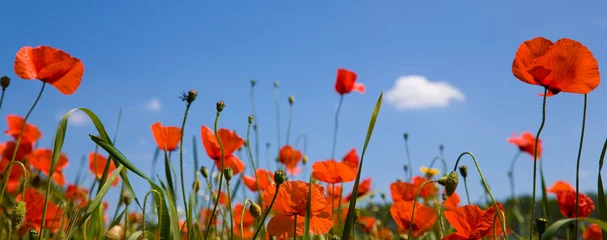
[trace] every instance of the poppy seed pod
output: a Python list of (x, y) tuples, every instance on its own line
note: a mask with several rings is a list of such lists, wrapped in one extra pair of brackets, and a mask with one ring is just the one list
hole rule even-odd
[(128, 206), (131, 202), (132, 198), (129, 193), (123, 192), (121, 200), (122, 200), (122, 202)]
[(303, 165), (306, 165), (308, 161), (309, 160), (307, 155), (305, 155), (302, 157), (302, 161)]
[(4, 76), (0, 78), (0, 85), (2, 88), (2, 90), (5, 90), (10, 84), (10, 78), (6, 76)]
[(461, 174), (463, 178), (465, 178), (469, 175), (466, 174), (468, 173), (467, 170), (467, 166), (464, 165), (459, 167), (460, 174)]
[(251, 124), (253, 123), (254, 119), (254, 115), (249, 115), (248, 118), (248, 123)]
[(544, 233), (546, 230), (547, 223), (547, 219), (541, 217), (537, 217), (535, 222), (536, 226), (536, 230), (540, 235)]
[(229, 168), (224, 168), (224, 177), (227, 182), (228, 182), (232, 179), (233, 173), (233, 172), (232, 168), (228, 167)]
[(201, 175), (206, 179), (208, 178), (208, 169), (204, 166), (202, 166), (199, 171), (200, 171)]
[(11, 227), (13, 231), (18, 229), (21, 225), (25, 219), (26, 211), (26, 204), (24, 201), (20, 201), (22, 202), (17, 203), (17, 205), (10, 216)]
[(275, 86), (273, 87), (278, 87), (279, 86), (279, 82), (277, 79), (276, 81), (274, 81), (273, 85)]
[(438, 181), (438, 183), (444, 186), (447, 196), (452, 196), (455, 191), (457, 187), (458, 183), (458, 176), (457, 172), (453, 171), (450, 174), (444, 177), (441, 177)]
[(198, 94), (196, 90), (193, 89), (188, 92), (186, 101), (189, 103), (191, 103), (196, 99)]
[(217, 102), (216, 105), (216, 109), (218, 113), (222, 112), (222, 111), (225, 107), (225, 103), (221, 100)]
[(289, 96), (288, 99), (289, 104), (292, 105), (294, 102), (294, 96)]
[(256, 80), (255, 79), (251, 79), (251, 87), (254, 87), (256, 84)]
[(200, 180), (199, 182), (198, 178), (196, 178), (193, 184), (193, 189), (194, 193), (197, 193), (200, 189)]
[(249, 208), (249, 211), (252, 216), (256, 218), (260, 217), (262, 213), (262, 209), (261, 208), (258, 204), (254, 203), (251, 202), (251, 204)]
[(285, 172), (281, 170), (278, 170), (274, 172), (274, 182), (278, 185), (280, 185), (286, 181), (286, 174)]

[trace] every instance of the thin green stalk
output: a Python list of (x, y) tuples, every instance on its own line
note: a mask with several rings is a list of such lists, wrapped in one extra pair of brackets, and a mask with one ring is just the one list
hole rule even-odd
[(230, 189), (230, 181), (227, 181), (226, 179), (226, 187), (228, 200), (229, 218), (231, 220), (230, 223), (230, 234), (229, 232), (230, 239), (233, 239), (234, 229), (234, 218), (233, 213), (231, 196)]
[(297, 239), (297, 218), (298, 214), (295, 214), (294, 217), (294, 221), (293, 234), (294, 238), (292, 239)]
[(128, 204), (126, 204), (125, 207), (124, 224), (124, 234), (123, 238), (124, 240), (128, 239), (125, 237), (129, 236), (128, 232), (129, 228), (129, 224), (128, 217), (129, 217), (128, 210)]
[(257, 235), (258, 235), (260, 230), (263, 226), (266, 219), (270, 212), (277, 197), (280, 187), (281, 184), (277, 184), (276, 186), (276, 190), (271, 202), (263, 216), (259, 226), (258, 226), (254, 235), (252, 239), (256, 239)]
[[(145, 230), (146, 214), (146, 209), (147, 197), (148, 197), (150, 193), (155, 194), (159, 197), (157, 198), (161, 198), (161, 197), (160, 193), (155, 190), (151, 190), (147, 192), (144, 198), (144, 201), (142, 213), (142, 231), (145, 235), (146, 229)], [(160, 212), (156, 215), (158, 215), (158, 229), (162, 229), (162, 222), (160, 218), (161, 218), (162, 212), (162, 204), (160, 204)]]
[(86, 160), (86, 155), (83, 155), (80, 162), (78, 169), (78, 172), (74, 182), (75, 186), (76, 184), (78, 187), (81, 179), (81, 175), (84, 171), (85, 172), (87, 171), (82, 169), (84, 169), (84, 164)]
[(124, 182), (122, 182), (121, 187), (121, 194), (120, 194), (118, 199), (118, 203), (113, 216), (112, 219), (116, 219), (118, 215), (120, 207), (122, 203), (122, 198), (125, 192), (124, 187)]
[[(546, 104), (548, 88), (545, 88), (544, 91), (542, 109), (542, 119), (541, 124), (536, 135), (534, 147), (534, 154), (533, 158), (534, 162), (533, 172), (532, 195), (532, 202), (530, 212), (530, 219), (529, 224), (533, 223), (535, 219), (536, 197), (536, 193), (537, 171), (537, 157), (538, 143), (540, 135), (543, 129), (545, 124), (546, 114)], [(533, 227), (530, 227), (529, 239), (532, 239), (534, 231)]]
[(338, 127), (339, 121), (339, 116), (340, 112), (343, 102), (344, 96), (342, 95), (340, 95), (340, 97), (338, 105), (335, 116), (333, 140), (332, 151), (331, 155), (331, 159), (333, 159), (335, 158), (335, 154), (337, 141)]
[(293, 111), (294, 107), (292, 106), (295, 104), (291, 103), (289, 109), (289, 115), (287, 129), (286, 142), (287, 146), (289, 143), (291, 130), (293, 117)]
[(461, 158), (465, 155), (469, 155), (472, 159), (473, 160), (481, 178), (483, 184), (487, 193), (488, 194), (499, 217), (504, 235), (504, 240), (507, 240), (507, 237), (505, 233), (507, 233), (506, 228), (506, 223), (503, 214), (500, 214), (500, 210), (495, 199), (492, 194), (487, 183), (485, 178), (475, 157), (472, 153), (468, 152), (461, 153), (457, 160), (453, 171), (456, 171), (457, 169), (458, 164)]
[[(437, 180), (432, 180), (422, 183), (418, 188), (415, 197), (413, 201), (412, 212), (411, 218), (410, 219), (411, 223), (413, 223), (413, 221), (418, 197), (419, 198), (421, 191), (426, 184), (438, 182)], [(414, 224), (409, 224), (408, 235), (407, 234), (408, 238), (406, 239), (413, 239), (411, 235), (412, 229), (413, 229), (413, 225)]]
[(471, 204), (469, 191), (468, 190), (468, 186), (466, 178), (463, 178), (465, 189), (467, 198), (468, 204)]
[(251, 149), (250, 144), (250, 131), (252, 123), (250, 120), (247, 129), (246, 146), (248, 155), (251, 162), (251, 165), (253, 169), (254, 175), (256, 180), (257, 188), (258, 186), (259, 199), (261, 199), (261, 192), (262, 192), (261, 188), (259, 184), (259, 180), (255, 163), (254, 163)]
[(243, 221), (246, 209), (247, 204), (248, 202), (250, 206), (252, 204), (251, 200), (247, 198), (245, 200), (243, 204), (243, 208), (241, 212), (240, 225), (240, 232), (241, 240), (244, 240), (244, 221)]
[[(30, 115), (40, 99), (45, 88), (47, 82), (43, 82), (42, 86), (34, 102), (28, 111), (24, 118), (19, 135), (16, 142), (12, 157), (11, 158), (11, 162), (15, 161), (16, 156), (20, 145), (23, 134), (24, 129), (27, 124), (27, 121)], [(4, 197), (6, 186), (8, 182), (9, 177), (12, 170), (12, 166), (11, 164), (4, 172), (4, 174), (2, 183), (0, 186), (0, 199), (4, 199)], [(43, 220), (42, 226), (44, 226), (44, 222)], [(45, 212), (46, 210), (46, 203), (45, 205)], [(5, 173), (10, 173), (8, 174)], [(49, 178), (50, 180), (50, 175)]]
[(404, 140), (405, 144), (405, 148), (407, 157), (409, 173), (410, 182), (414, 181), (412, 180), (413, 176), (412, 169), (413, 168), (410, 154), (408, 142), (408, 135), (406, 132), (405, 135)]
[(252, 81), (251, 87), (250, 96), (252, 108), (252, 113), (254, 117), (254, 125), (253, 129), (255, 133), (255, 147), (256, 153), (255, 151), (256, 161), (257, 165), (259, 165), (260, 158), (259, 155), (259, 136), (258, 123), (257, 119), (258, 117), (256, 109), (254, 94), (254, 87), (255, 85)]
[[(179, 152), (180, 164), (180, 171), (181, 189), (184, 207), (186, 209), (188, 208), (187, 200), (185, 190), (185, 184), (183, 166), (183, 143), (185, 126), (189, 111), (192, 101), (186, 101), (186, 107), (184, 116), (181, 127), (180, 136)], [(190, 212), (186, 210), (186, 227), (187, 225), (188, 229), (192, 229), (192, 218)], [(194, 231), (188, 230), (188, 237), (191, 238)]]
[[(214, 132), (217, 141), (220, 146), (221, 152), (221, 170), (219, 182), (218, 187), (218, 195), (221, 193), (221, 190), (223, 183), (225, 164), (225, 152), (223, 144), (218, 134), (218, 122), (221, 111), (217, 111), (214, 123)], [(208, 229), (209, 229), (218, 206), (220, 197), (218, 196), (215, 201), (212, 213), (211, 214), (209, 222), (207, 224), (205, 234), (205, 240), (208, 239), (209, 233)]]
[[(447, 174), (447, 168), (446, 163), (443, 157), (442, 156), (438, 156), (434, 158), (431, 161), (431, 162), (428, 167), (428, 170), (432, 169), (433, 166), (436, 160), (440, 159), (442, 161), (443, 165), (443, 174)], [(428, 177), (427, 173), (426, 176), (427, 177)]]
[(280, 109), (279, 105), (278, 88), (278, 82), (277, 80), (274, 84), (275, 106), (276, 104), (276, 117), (277, 137), (277, 151), (280, 151), (281, 143), (280, 138), (281, 140), (280, 127)]
[(517, 151), (517, 152), (511, 161), (510, 166), (508, 173), (508, 176), (510, 181), (511, 195), (511, 199), (514, 200), (515, 198), (515, 190), (514, 175), (513, 173), (515, 164), (519, 157), (521, 153), (521, 151)]
[(446, 236), (446, 232), (444, 227), (443, 214), (442, 216), (444, 209), (444, 204), (445, 202), (443, 201), (440, 206), (440, 209), (438, 215), (439, 220), (440, 234), (441, 232), (442, 236), (440, 236), (440, 240), (441, 239), (445, 236)]
[[(575, 207), (576, 211), (576, 215), (574, 216), (578, 217), (579, 213), (579, 174), (581, 159), (582, 150), (585, 130), (586, 121), (587, 103), (587, 94), (584, 94), (584, 95), (583, 118), (582, 123), (581, 133), (578, 154), (577, 156), (576, 175), (576, 203)], [(574, 228), (575, 235), (574, 233), (574, 240), (577, 240), (578, 236), (577, 232), (578, 230), (578, 222), (576, 219), (575, 223)]]
[(6, 88), (2, 88), (2, 92), (0, 96), (0, 108), (1, 108), (3, 101), (3, 100), (5, 93)]

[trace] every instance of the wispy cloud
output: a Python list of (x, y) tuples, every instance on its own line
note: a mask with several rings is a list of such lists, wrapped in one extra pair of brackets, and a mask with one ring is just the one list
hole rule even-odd
[(155, 98), (151, 98), (148, 102), (145, 103), (145, 109), (156, 112), (161, 110), (162, 109), (162, 105), (159, 99)]
[[(68, 120), (68, 124), (75, 126), (84, 126), (89, 124), (90, 123), (90, 119), (89, 118), (86, 114), (81, 111), (76, 111), (70, 115)], [(65, 114), (67, 112), (57, 112), (56, 117), (57, 120), (61, 120)]]
[(386, 92), (386, 100), (398, 110), (413, 109), (438, 108), (447, 107), (452, 101), (465, 102), (465, 95), (458, 89), (445, 82), (441, 81), (433, 82), (428, 80), (426, 77), (418, 75), (409, 75), (405, 76), (401, 76), (396, 80), (394, 86)]

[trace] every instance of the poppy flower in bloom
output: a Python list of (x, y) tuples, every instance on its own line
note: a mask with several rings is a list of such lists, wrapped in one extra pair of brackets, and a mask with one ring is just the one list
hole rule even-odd
[[(576, 213), (575, 205), (576, 201), (576, 193), (574, 189), (569, 191), (561, 191), (556, 194), (557, 203), (559, 207), (560, 211), (565, 217), (570, 218), (575, 217)], [(588, 217), (595, 207), (594, 203), (591, 198), (581, 192), (579, 195), (578, 209), (579, 213), (579, 217)]]
[(393, 202), (402, 201), (414, 201), (417, 189), (417, 188), (414, 184), (405, 182), (395, 182), (390, 185), (390, 191), (392, 198)]
[(339, 197), (340, 194), (342, 190), (341, 186), (332, 184), (327, 184), (327, 195), (330, 197)]
[[(501, 226), (500, 219), (494, 206), (491, 206), (488, 210), (483, 210), (475, 205), (468, 205), (443, 212), (445, 217), (451, 225), (455, 228), (456, 232), (447, 236), (442, 240), (475, 240), (487, 237), (493, 236), (495, 230), (496, 236), (501, 236), (503, 232)], [(505, 217), (503, 205), (501, 203), (497, 203), (498, 207), (502, 213), (502, 216)]]
[(25, 127), (23, 127), (24, 122), (24, 118), (17, 115), (11, 114), (6, 117), (8, 128), (5, 132), (5, 134), (13, 137), (16, 142), (21, 132), (21, 128), (23, 128), (22, 138), (20, 144), (33, 144), (41, 138), (42, 134), (38, 128), (34, 125), (29, 123), (25, 123)]
[(370, 235), (374, 237), (373, 239), (384, 240), (392, 240), (393, 238), (393, 234), (391, 229), (385, 227), (381, 229), (373, 228)]
[(602, 231), (600, 227), (596, 224), (590, 224), (587, 229), (583, 232), (582, 237), (585, 240), (602, 240)]
[(16, 142), (12, 141), (9, 141), (4, 144), (1, 144), (0, 148), (2, 151), (2, 158), (7, 160), (10, 162), (13, 157), (13, 155), (15, 160), (24, 160), (26, 156), (32, 153), (33, 151), (33, 144), (29, 143), (20, 143), (20, 144), (15, 155), (12, 154), (16, 152), (14, 152), (16, 147)]
[[(23, 168), (17, 164), (13, 164), (11, 169), (11, 173), (9, 176), (6, 187), (6, 191), (9, 193), (16, 193), (21, 185), (22, 177), (24, 175)], [(0, 175), (4, 173), (10, 162), (10, 159), (1, 159), (0, 162)]]
[[(518, 138), (514, 132), (512, 138), (507, 138), (507, 141), (512, 144), (516, 145), (519, 149), (521, 151), (527, 153), (532, 156), (534, 155), (535, 151), (535, 136), (533, 135), (529, 132), (523, 132)], [(541, 139), (539, 139), (538, 142), (537, 157), (539, 158), (541, 156), (542, 150)]]
[(571, 39), (563, 38), (554, 43), (546, 38), (538, 37), (522, 43), (517, 50), (512, 67), (512, 71), (515, 77), (522, 81), (527, 83), (544, 87), (548, 90), (548, 96), (556, 95), (560, 92), (565, 92), (583, 94), (587, 94), (597, 87), (600, 83), (600, 76), (597, 61), (590, 50), (579, 42)]
[(26, 230), (33, 228), (39, 231), (43, 220), (45, 223), (45, 229), (50, 229), (54, 232), (57, 232), (61, 222), (62, 221), (58, 220), (54, 220), (56, 215), (60, 220), (62, 215), (63, 214), (61, 209), (51, 201), (48, 201), (46, 216), (45, 215), (46, 219), (42, 219), (45, 197), (45, 195), (34, 188), (29, 187), (25, 189), (25, 198), (20, 193), (16, 199), (17, 202), (24, 201), (26, 205), (26, 211), (25, 220), (21, 228), (21, 229)]
[[(435, 195), (437, 191), (436, 186), (434, 183), (427, 183), (429, 184), (425, 184), (420, 192), (420, 196), (424, 198), (427, 198)], [(419, 176), (415, 176), (414, 178), (413, 176), (413, 183), (416, 187), (415, 186), (416, 192), (421, 185), (429, 180), (423, 177)]]
[(361, 227), (362, 230), (366, 233), (370, 233), (372, 229), (376, 226), (377, 219), (374, 217), (369, 217), (361, 216), (357, 218), (357, 221)]
[[(244, 140), (234, 132), (224, 128), (218, 130), (218, 134), (224, 148), (224, 158), (225, 168), (231, 167), (234, 175), (235, 175), (244, 171), (245, 167), (244, 163), (237, 157), (232, 154), (244, 144)], [(222, 172), (222, 151), (214, 133), (211, 129), (203, 125), (201, 129), (201, 133), (203, 145), (209, 157), (214, 160), (218, 170)]]
[[(245, 239), (248, 239), (252, 237), (253, 233), (251, 229), (255, 224), (255, 219), (247, 209), (245, 209), (243, 204), (238, 204), (233, 207), (234, 216), (234, 228), (236, 228), (235, 233), (236, 235)], [(243, 232), (242, 234), (240, 230), (241, 228), (241, 223), (243, 228)], [(242, 217), (242, 213), (244, 209), (244, 215)]]
[(65, 195), (66, 199), (74, 203), (76, 206), (80, 208), (86, 206), (88, 197), (88, 191), (87, 189), (74, 184), (71, 184), (67, 186), (65, 193)]
[[(275, 236), (279, 239), (285, 239), (294, 238), (294, 229), (296, 229), (297, 236), (303, 236), (304, 224), (306, 216), (306, 207), (308, 196), (308, 183), (301, 181), (287, 181), (280, 185), (274, 205), (272, 207), (277, 213), (269, 222), (267, 226), (267, 230), (270, 235)], [(333, 225), (330, 212), (326, 210), (327, 203), (324, 194), (324, 188), (317, 184), (313, 184), (311, 195), (310, 234), (315, 235), (327, 234)], [(269, 206), (277, 189), (276, 185), (272, 185), (263, 192), (262, 197), (265, 206)]]
[[(88, 155), (89, 161), (89, 167), (90, 171), (94, 174), (97, 179), (101, 179), (103, 175), (105, 168), (106, 164), (110, 163), (109, 164), (108, 176), (116, 169), (115, 164), (111, 161), (107, 162), (109, 160), (100, 154), (92, 152)], [(119, 178), (117, 177), (112, 184), (112, 186), (116, 186), (119, 182)]]
[(452, 210), (457, 208), (461, 200), (457, 193), (454, 192), (451, 196), (447, 197), (447, 198), (444, 203), (444, 208), (448, 210)]
[[(50, 176), (51, 165), (53, 152), (49, 149), (36, 149), (33, 153), (29, 155), (28, 159), (30, 165), (34, 168), (39, 170), (46, 175)], [(67, 157), (61, 152), (55, 168), (51, 178), (56, 185), (63, 186), (65, 183), (65, 177), (63, 171), (67, 166), (69, 162)]]
[(280, 149), (279, 154), (279, 162), (280, 162), (285, 165), (288, 174), (295, 175), (301, 170), (297, 168), (297, 164), (302, 160), (303, 154), (298, 150), (289, 145), (285, 145)]
[(177, 149), (181, 136), (181, 128), (174, 126), (163, 126), (159, 121), (151, 125), (151, 130), (158, 147), (159, 148), (164, 151), (172, 151)]
[(257, 182), (255, 176), (243, 176), (243, 181), (245, 185), (250, 191), (255, 192), (259, 190), (260, 187), (262, 191), (264, 190), (273, 183), (274, 174), (272, 171), (261, 169), (257, 169), (256, 173), (257, 177), (259, 180), (259, 185)]
[(362, 93), (366, 92), (365, 91), (365, 87), (362, 83), (358, 83), (356, 82), (357, 74), (349, 70), (341, 68), (337, 70), (337, 76), (335, 86), (335, 90), (341, 95), (343, 95), (351, 92), (352, 91), (356, 91)]
[(398, 201), (393, 204), (390, 209), (390, 212), (393, 219), (402, 233), (408, 233), (409, 228), (412, 224), (412, 228), (411, 237), (419, 237), (429, 230), (434, 226), (437, 217), (435, 211), (430, 207), (424, 205), (420, 203), (415, 204), (415, 215), (412, 221), (411, 217), (413, 209), (414, 201)]
[[(366, 178), (368, 179), (364, 179), (358, 186), (357, 194), (355, 197), (357, 198), (366, 194), (370, 192), (371, 188), (371, 183), (372, 179), (370, 178)], [(346, 201), (350, 201), (354, 196), (353, 197), (351, 192), (345, 199)]]
[(357, 171), (359, 163), (359, 160), (355, 149), (351, 149), (346, 155), (340, 163), (332, 159), (318, 162), (315, 162), (312, 167), (312, 174), (314, 178), (320, 181), (328, 183), (339, 183), (348, 182), (352, 181), (356, 179)]
[(37, 79), (43, 82), (50, 84), (59, 90), (62, 94), (69, 95), (74, 93), (78, 88), (81, 82), (84, 72), (84, 66), (80, 59), (72, 57), (67, 53), (61, 50), (47, 46), (32, 47), (27, 46), (22, 48), (17, 52), (14, 64), (14, 70), (16, 75), (23, 79)]
[(568, 191), (575, 191), (575, 189), (568, 183), (567, 182), (558, 180), (552, 186), (547, 189), (547, 192), (551, 193), (556, 194), (559, 192)]

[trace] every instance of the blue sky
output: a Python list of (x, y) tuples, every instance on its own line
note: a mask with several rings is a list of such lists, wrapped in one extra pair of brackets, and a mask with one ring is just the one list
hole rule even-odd
[[(3, 5), (0, 44), (0, 74), (13, 78), (0, 114), (25, 114), (32, 103), (40, 86), (40, 82), (18, 80), (13, 71), (14, 54), (23, 46), (50, 45), (64, 50), (84, 61), (85, 72), (82, 84), (74, 95), (64, 97), (56, 89), (48, 88), (30, 120), (45, 132), (39, 146), (49, 146), (60, 116), (74, 107), (87, 107), (99, 115), (109, 132), (113, 133), (120, 107), (124, 112), (116, 146), (144, 172), (148, 173), (155, 144), (148, 126), (159, 120), (166, 125), (180, 125), (185, 105), (178, 99), (180, 92), (195, 89), (200, 93), (192, 108), (186, 127), (186, 169), (192, 170), (192, 135), (197, 137), (200, 161), (209, 168), (211, 164), (200, 143), (200, 127), (213, 124), (216, 102), (221, 99), (227, 104), (218, 125), (235, 130), (244, 137), (251, 108), (249, 100), (249, 79), (257, 79), (256, 99), (262, 147), (268, 141), (276, 152), (275, 110), (272, 81), (280, 80), (281, 132), (284, 141), (288, 116), (287, 97), (292, 94), (296, 98), (291, 142), (301, 132), (309, 136), (308, 154), (311, 161), (329, 159), (331, 150), (334, 111), (339, 98), (333, 89), (336, 68), (345, 67), (358, 73), (359, 81), (368, 86), (365, 94), (352, 93), (346, 96), (341, 115), (337, 154), (342, 157), (352, 146), (361, 149), (372, 109), (380, 92), (390, 90), (401, 76), (420, 75), (433, 82), (443, 81), (456, 88), (465, 96), (465, 101), (449, 101), (447, 107), (399, 109), (385, 100), (364, 162), (363, 177), (373, 177), (373, 189), (388, 192), (390, 183), (403, 176), (402, 165), (406, 161), (402, 133), (410, 132), (410, 147), (415, 172), (438, 154), (438, 145), (443, 143), (450, 168), (461, 151), (471, 151), (476, 155), (496, 197), (501, 200), (509, 194), (506, 170), (517, 149), (504, 140), (514, 132), (536, 131), (540, 123), (542, 99), (535, 94), (543, 90), (513, 78), (511, 67), (514, 54), (520, 42), (539, 36), (555, 40), (566, 37), (578, 40), (590, 48), (603, 70), (607, 52), (604, 42), (607, 26), (606, 3), (598, 1), (573, 2), (557, 1), (515, 1), (487, 2), (483, 1), (416, 3), (412, 1), (246, 1), (237, 2), (187, 1), (172, 3), (157, 1), (75, 1), (69, 2), (11, 1)], [(542, 135), (544, 143), (544, 163), (548, 185), (559, 179), (574, 182), (574, 171), (581, 124), (583, 95), (560, 94), (548, 99), (546, 126)], [(599, 86), (589, 97), (587, 129), (582, 160), (581, 189), (595, 192), (598, 159), (607, 131), (603, 121), (607, 116), (602, 105), (607, 100), (605, 87)], [(87, 136), (96, 130), (86, 123), (69, 125), (64, 151), (72, 161), (66, 171), (68, 182), (74, 182), (81, 156), (94, 150), (94, 145)], [(523, 155), (516, 166), (516, 184), (518, 193), (531, 193), (531, 156)], [(472, 171), (469, 181), (472, 198), (477, 199), (483, 194), (478, 175)], [(139, 197), (143, 197), (147, 187), (145, 182), (131, 174)], [(153, 98), (160, 102), (160, 108), (153, 111), (145, 107)], [(118, 191), (112, 190), (107, 198), (111, 205), (115, 204)], [(469, 158), (461, 163), (473, 166)], [(457, 190), (463, 196), (463, 187)]]

